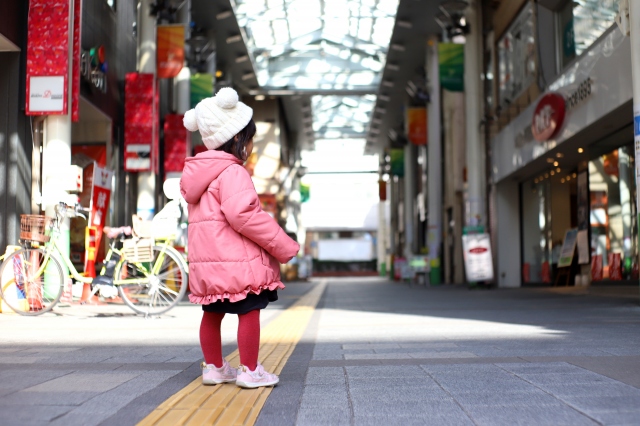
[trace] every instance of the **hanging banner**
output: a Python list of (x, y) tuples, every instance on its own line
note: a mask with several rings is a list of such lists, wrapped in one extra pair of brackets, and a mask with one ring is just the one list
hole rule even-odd
[(69, 55), (70, 7), (69, 0), (30, 0), (28, 17), (27, 36), (26, 93), (25, 115), (63, 115), (68, 113), (67, 97), (69, 68)]
[[(88, 226), (95, 228), (95, 247), (100, 247), (100, 244), (108, 212), (112, 185), (113, 171), (95, 166), (94, 168), (93, 183), (91, 198), (90, 214)], [(85, 268), (87, 268), (86, 261), (91, 257), (85, 254)]]
[(407, 116), (407, 135), (410, 142), (415, 145), (427, 145), (427, 109), (422, 107), (420, 108), (407, 108), (406, 112)]
[(164, 125), (164, 169), (165, 173), (172, 172), (182, 172), (186, 158), (188, 154), (188, 143), (189, 133), (183, 125), (183, 115), (173, 114), (169, 114), (165, 116)]
[(462, 236), (465, 269), (468, 282), (480, 282), (493, 280), (493, 262), (491, 250), (490, 236), (486, 233), (481, 233), (477, 234), (468, 234)]
[(157, 78), (172, 78), (177, 76), (182, 69), (184, 64), (184, 53), (185, 27), (181, 24), (174, 24), (170, 25), (157, 25)]
[(212, 74), (198, 73), (194, 74), (190, 77), (190, 100), (191, 108), (195, 108), (196, 105), (205, 98), (213, 96), (214, 92), (214, 78)]
[(400, 148), (394, 148), (389, 150), (390, 162), (390, 171), (393, 176), (404, 177), (404, 149)]
[(73, 0), (73, 53), (71, 91), (72, 89), (71, 98), (71, 110), (72, 122), (79, 122), (79, 103), (80, 89), (81, 67), (81, 36), (82, 0)]
[(152, 150), (157, 136), (156, 117), (156, 86), (153, 74), (127, 73), (125, 80), (125, 126), (124, 137), (125, 151), (124, 155), (125, 159), (124, 166), (126, 172), (152, 171)]
[(438, 43), (439, 74), (441, 87), (450, 91), (464, 91), (464, 44), (446, 43)]

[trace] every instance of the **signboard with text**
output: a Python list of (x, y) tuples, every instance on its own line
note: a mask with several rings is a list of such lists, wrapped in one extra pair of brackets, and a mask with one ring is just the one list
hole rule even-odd
[(489, 234), (485, 233), (479, 233), (477, 234), (468, 234), (462, 236), (464, 260), (466, 274), (468, 282), (480, 282), (493, 280), (494, 276), (493, 271), (493, 262), (491, 250), (491, 244)]
[(30, 0), (27, 27), (26, 98), (25, 115), (42, 115), (67, 114), (67, 99), (69, 63), (70, 0)]
[[(93, 182), (91, 197), (90, 218), (89, 216), (88, 226), (95, 227), (96, 231), (95, 238), (95, 247), (99, 247), (101, 240), (108, 213), (111, 193), (112, 183), (114, 173), (110, 170), (96, 166), (94, 167)], [(89, 257), (85, 255), (85, 260)]]

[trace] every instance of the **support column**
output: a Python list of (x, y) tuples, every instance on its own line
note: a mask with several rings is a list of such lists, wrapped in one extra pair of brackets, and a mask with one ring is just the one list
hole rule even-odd
[[(387, 247), (386, 243), (387, 239), (387, 228), (386, 207), (387, 201), (380, 199), (378, 206), (378, 218), (377, 241), (377, 247), (378, 269), (380, 276), (386, 276), (388, 268), (387, 261)], [(383, 181), (382, 176), (379, 177), (379, 185), (382, 186), (387, 187), (387, 182)], [(383, 189), (386, 194), (388, 199), (388, 189)]]
[[(66, 192), (63, 184), (64, 180), (63, 175), (71, 168), (72, 120), (71, 116), (72, 94), (71, 85), (73, 73), (73, 32), (70, 25), (69, 35), (68, 64), (67, 111), (66, 115), (50, 115), (45, 118), (44, 125), (44, 131), (42, 171), (43, 187), (42, 207), (46, 216), (55, 217), (55, 205), (62, 201), (70, 203), (70, 198)], [(58, 244), (63, 256), (68, 258), (70, 254), (70, 221), (67, 217), (60, 225), (60, 233)], [(64, 276), (68, 276), (69, 272), (66, 264), (61, 264)], [(70, 7), (69, 23), (73, 23), (73, 8)], [(45, 281), (45, 290), (47, 286)]]
[(440, 284), (441, 279), (442, 215), (442, 173), (441, 166), (442, 156), (441, 133), (441, 109), (438, 50), (438, 41), (435, 36), (428, 40), (426, 65), (430, 95), (430, 102), (428, 106), (428, 137), (427, 170), (427, 193), (428, 219), (427, 242), (431, 264), (430, 284)]
[[(640, 180), (640, 0), (629, 0), (629, 17), (630, 31), (631, 53), (633, 93), (634, 129), (635, 153), (636, 185), (636, 189)], [(640, 204), (640, 191), (636, 191), (636, 209)], [(640, 213), (638, 213), (638, 220), (640, 220)], [(636, 210), (640, 212), (640, 208)]]
[(486, 177), (484, 171), (485, 167), (483, 141), (479, 126), (483, 109), (481, 81), (480, 77), (482, 71), (480, 55), (483, 51), (482, 40), (482, 25), (480, 4), (479, 0), (473, 0), (466, 11), (466, 19), (470, 27), (470, 33), (466, 35), (464, 54), (464, 75), (466, 138), (466, 160), (467, 174), (466, 213), (465, 224), (469, 226), (486, 225), (485, 211), (485, 183)]
[[(149, 14), (151, 4), (154, 0), (141, 0), (139, 4), (137, 25), (138, 31), (138, 72), (143, 73), (156, 73), (156, 18)], [(152, 172), (139, 172), (137, 175), (138, 192), (137, 197), (137, 214), (144, 220), (151, 220), (155, 212), (156, 175)]]
[(409, 143), (404, 147), (404, 220), (405, 224), (404, 231), (405, 236), (403, 252), (404, 257), (409, 261), (410, 257), (414, 255), (415, 226), (414, 211), (416, 180), (416, 157), (415, 153), (416, 149), (413, 144)]

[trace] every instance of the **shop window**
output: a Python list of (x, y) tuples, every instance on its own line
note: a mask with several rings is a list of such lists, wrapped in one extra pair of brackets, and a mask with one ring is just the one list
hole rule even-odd
[(565, 7), (561, 9), (558, 15), (558, 39), (562, 41), (559, 54), (562, 59), (562, 68), (566, 67), (574, 58), (580, 55), (587, 49), (609, 28), (614, 24), (614, 19), (618, 9), (618, 0), (582, 0), (579, 2), (569, 1)]
[(619, 256), (621, 261), (621, 275), (627, 278), (631, 276), (633, 265), (637, 256), (637, 228), (635, 198), (636, 187), (634, 177), (634, 157), (633, 146), (625, 146), (589, 161), (590, 219), (590, 228), (591, 232), (590, 245), (592, 259), (596, 256), (598, 262), (602, 261), (603, 269), (603, 278), (608, 278), (610, 273), (609, 268), (612, 259)]
[(536, 55), (533, 7), (532, 3), (528, 3), (519, 14), (505, 33), (497, 42), (497, 55), (499, 79), (498, 88), (499, 105), (504, 106), (513, 103), (535, 81), (536, 71)]

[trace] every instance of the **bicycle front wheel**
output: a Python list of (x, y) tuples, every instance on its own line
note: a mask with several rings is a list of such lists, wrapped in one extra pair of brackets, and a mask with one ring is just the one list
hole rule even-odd
[(0, 269), (0, 276), (2, 280), (0, 288), (0, 295), (6, 304), (15, 312), (22, 315), (40, 315), (51, 310), (58, 302), (63, 292), (65, 278), (60, 263), (53, 257), (46, 258), (46, 253), (44, 249), (39, 248), (35, 249), (22, 249), (15, 252), (6, 257)]
[(126, 280), (133, 283), (118, 284), (119, 293), (124, 302), (136, 312), (147, 315), (158, 315), (168, 311), (182, 300), (187, 289), (188, 277), (178, 252), (172, 249), (159, 246), (153, 246), (153, 260), (149, 263), (136, 263), (125, 260), (119, 263), (114, 272), (115, 281)]

